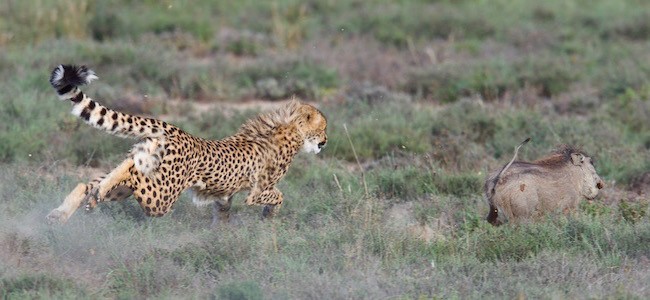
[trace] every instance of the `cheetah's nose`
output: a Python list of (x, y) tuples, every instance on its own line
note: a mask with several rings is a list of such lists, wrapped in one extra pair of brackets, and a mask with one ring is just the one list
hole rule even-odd
[(322, 142), (318, 144), (318, 148), (320, 149), (324, 147), (326, 143), (327, 142)]
[(600, 181), (597, 183), (597, 188), (600, 189), (604, 188), (604, 182)]

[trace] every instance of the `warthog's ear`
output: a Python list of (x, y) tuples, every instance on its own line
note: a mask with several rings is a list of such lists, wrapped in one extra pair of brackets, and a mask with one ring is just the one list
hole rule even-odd
[(571, 155), (572, 163), (577, 166), (583, 164), (585, 158), (582, 154), (578, 153), (572, 153)]

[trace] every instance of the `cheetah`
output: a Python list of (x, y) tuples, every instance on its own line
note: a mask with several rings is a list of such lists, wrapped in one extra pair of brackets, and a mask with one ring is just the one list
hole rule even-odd
[(139, 139), (128, 154), (127, 158), (109, 173), (87, 183), (79, 183), (58, 208), (51, 211), (47, 216), (49, 223), (65, 223), (83, 203), (88, 211), (92, 209), (100, 202), (123, 200), (133, 195), (147, 216), (162, 216), (169, 212), (181, 193), (186, 190), (191, 191), (193, 202), (198, 205), (213, 205), (213, 223), (228, 220), (233, 195), (240, 191), (248, 190), (245, 205), (263, 205), (262, 217), (267, 218), (276, 215), (283, 202), (283, 194), (275, 186), (287, 171), (295, 155), (301, 151), (318, 154), (327, 142), (326, 128), (328, 123), (322, 112), (310, 105), (294, 100), (277, 110), (261, 114), (245, 122), (234, 135), (218, 140), (208, 140), (196, 137), (171, 124), (157, 119), (131, 115), (110, 109), (93, 100), (78, 88), (98, 78), (95, 72), (85, 66), (59, 65), (52, 72), (50, 80), (60, 99), (72, 102), (72, 114), (94, 127), (114, 135)]

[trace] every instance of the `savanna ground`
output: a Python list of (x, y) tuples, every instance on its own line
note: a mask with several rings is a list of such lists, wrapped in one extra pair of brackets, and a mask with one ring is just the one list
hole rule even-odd
[[(109, 298), (338, 299), (361, 298), (650, 298), (650, 222), (647, 216), (650, 185), (650, 3), (638, 0), (464, 1), (183, 1), (5, 0), (0, 5), (0, 295), (4, 298)], [(160, 117), (204, 138), (219, 138), (233, 133), (244, 120), (293, 96), (317, 105), (329, 117), (329, 145), (318, 156), (300, 155), (280, 185), (287, 201), (274, 221), (260, 221), (260, 209), (243, 206), (241, 194), (234, 202), (234, 224), (210, 229), (210, 208), (196, 208), (184, 194), (171, 214), (161, 218), (146, 219), (134, 200), (102, 205), (92, 213), (77, 212), (65, 226), (47, 226), (45, 216), (76, 184), (116, 165), (134, 141), (112, 137), (83, 124), (69, 114), (69, 104), (58, 101), (47, 80), (52, 67), (60, 63), (87, 64), (97, 71), (101, 79), (85, 89), (88, 94), (117, 110)], [(579, 145), (596, 157), (596, 168), (608, 185), (594, 203), (583, 203), (575, 216), (554, 216), (530, 225), (492, 227), (483, 220), (487, 210), (480, 191), (486, 172), (508, 162), (514, 146), (529, 135), (533, 140), (520, 154), (522, 159), (535, 159), (562, 143)]]

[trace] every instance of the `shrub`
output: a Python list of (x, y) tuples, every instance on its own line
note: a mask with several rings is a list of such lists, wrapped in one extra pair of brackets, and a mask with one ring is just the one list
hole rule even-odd
[(571, 84), (577, 80), (578, 76), (575, 65), (564, 60), (568, 59), (554, 55), (554, 57), (546, 57), (538, 58), (542, 55), (538, 54), (519, 64), (516, 68), (518, 86), (517, 88), (522, 88), (526, 86), (531, 86), (535, 88), (539, 96), (550, 98), (556, 96), (561, 93), (567, 91)]
[(377, 190), (381, 197), (385, 197), (391, 199), (412, 199), (434, 191), (433, 180), (432, 176), (425, 170), (421, 168), (411, 167), (408, 167), (395, 170), (384, 170), (370, 174), (370, 180), (377, 186)]
[(102, 2), (98, 2), (94, 8), (94, 16), (88, 24), (94, 38), (101, 40), (120, 38), (136, 38), (148, 33), (153, 33), (157, 34), (181, 31), (190, 33), (197, 38), (203, 41), (210, 39), (213, 35), (213, 25), (208, 22), (209, 18), (198, 18), (196, 14), (201, 14), (206, 12), (186, 6), (160, 5), (146, 5), (130, 4), (128, 10), (108, 6)]
[(335, 70), (327, 69), (309, 62), (297, 61), (291, 61), (287, 62), (281, 62), (260, 67), (253, 67), (243, 70), (238, 74), (240, 88), (253, 88), (257, 97), (271, 100), (284, 99), (294, 96), (305, 100), (314, 99), (320, 96), (324, 90), (334, 88), (338, 86), (338, 76)]
[(154, 297), (171, 291), (187, 284), (189, 280), (186, 273), (174, 267), (172, 263), (163, 256), (161, 251), (154, 251), (136, 259), (131, 258), (125, 261), (119, 262), (118, 266), (114, 266), (112, 271), (107, 278), (107, 284), (109, 289), (121, 298), (125, 297), (130, 298), (137, 296), (142, 297)]
[(464, 196), (476, 194), (482, 192), (483, 176), (472, 174), (462, 173), (464, 174), (449, 174), (439, 175), (434, 178), (434, 184), (437, 190), (438, 191), (445, 194), (452, 194), (458, 196)]
[(322, 109), (328, 117), (328, 134), (330, 138), (327, 150), (324, 155), (338, 157), (350, 161), (355, 160), (354, 155), (343, 126), (346, 123), (350, 138), (360, 159), (364, 160), (372, 158), (378, 158), (402, 151), (416, 153), (425, 153), (431, 149), (431, 136), (427, 129), (432, 115), (425, 110), (418, 110), (401, 102), (391, 102), (372, 110), (364, 102), (357, 102), (349, 102), (343, 107), (337, 110), (344, 113), (334, 114), (328, 114), (327, 108)]
[(0, 295), (3, 299), (22, 298), (46, 298), (60, 296), (89, 297), (86, 291), (76, 286), (72, 280), (57, 277), (44, 274), (33, 274), (10, 278), (3, 278), (0, 282)]
[(435, 100), (443, 102), (454, 102), (461, 98), (479, 94), (484, 100), (491, 101), (501, 98), (506, 91), (515, 89), (517, 86), (513, 66), (507, 64), (502, 61), (495, 60), (486, 62), (456, 64), (416, 71), (411, 74), (404, 87), (407, 92), (415, 94), (417, 98), (422, 98)]
[[(0, 9), (0, 28), (4, 30), (0, 35), (8, 32), (12, 37), (12, 41), (17, 44), (32, 44), (47, 39), (56, 37), (61, 38), (84, 38), (87, 34), (86, 30), (91, 14), (88, 13), (91, 1), (81, 0), (51, 1), (34, 1), (29, 3), (22, 1), (9, 0), (4, 2)], [(78, 17), (72, 18), (68, 17), (75, 14)]]
[(544, 250), (553, 249), (562, 244), (563, 236), (556, 231), (553, 225), (546, 225), (527, 224), (515, 227), (505, 228), (502, 230), (489, 230), (483, 235), (478, 236), (476, 247), (476, 257), (482, 261), (521, 261), (534, 256)]
[(594, 217), (606, 217), (610, 215), (611, 213), (611, 208), (608, 206), (602, 203), (594, 202), (581, 201), (579, 205), (581, 210), (585, 212), (586, 214), (591, 216)]
[(645, 41), (650, 39), (650, 23), (649, 19), (650, 15), (644, 12), (642, 15), (626, 18), (606, 27), (600, 35), (605, 39), (614, 39), (621, 36), (622, 38), (636, 41)]
[(644, 201), (638, 202), (620, 201), (618, 205), (619, 212), (620, 212), (624, 220), (633, 223), (637, 223), (644, 218), (648, 210), (648, 202)]
[(216, 253), (211, 251), (210, 247), (206, 247), (201, 245), (189, 244), (165, 254), (172, 259), (174, 263), (180, 266), (190, 266), (195, 272), (208, 270), (212, 272), (221, 272), (226, 265), (226, 259), (229, 254), (225, 253)]
[(252, 281), (244, 281), (242, 282), (234, 282), (226, 284), (222, 286), (217, 289), (217, 294), (219, 297), (219, 299), (236, 300), (252, 300), (263, 299), (264, 297), (262, 290), (256, 282)]
[(494, 101), (500, 99), (508, 92), (515, 92), (531, 86), (537, 90), (538, 95), (549, 98), (568, 90), (571, 84), (579, 78), (576, 73), (567, 62), (557, 62), (559, 58), (539, 58), (540, 54), (527, 58), (506, 62), (499, 59), (485, 62), (461, 63), (451, 65), (435, 66), (429, 69), (423, 69), (412, 72), (403, 88), (408, 92), (419, 98), (436, 100), (444, 103), (453, 102), (464, 97), (479, 95), (484, 101)]

